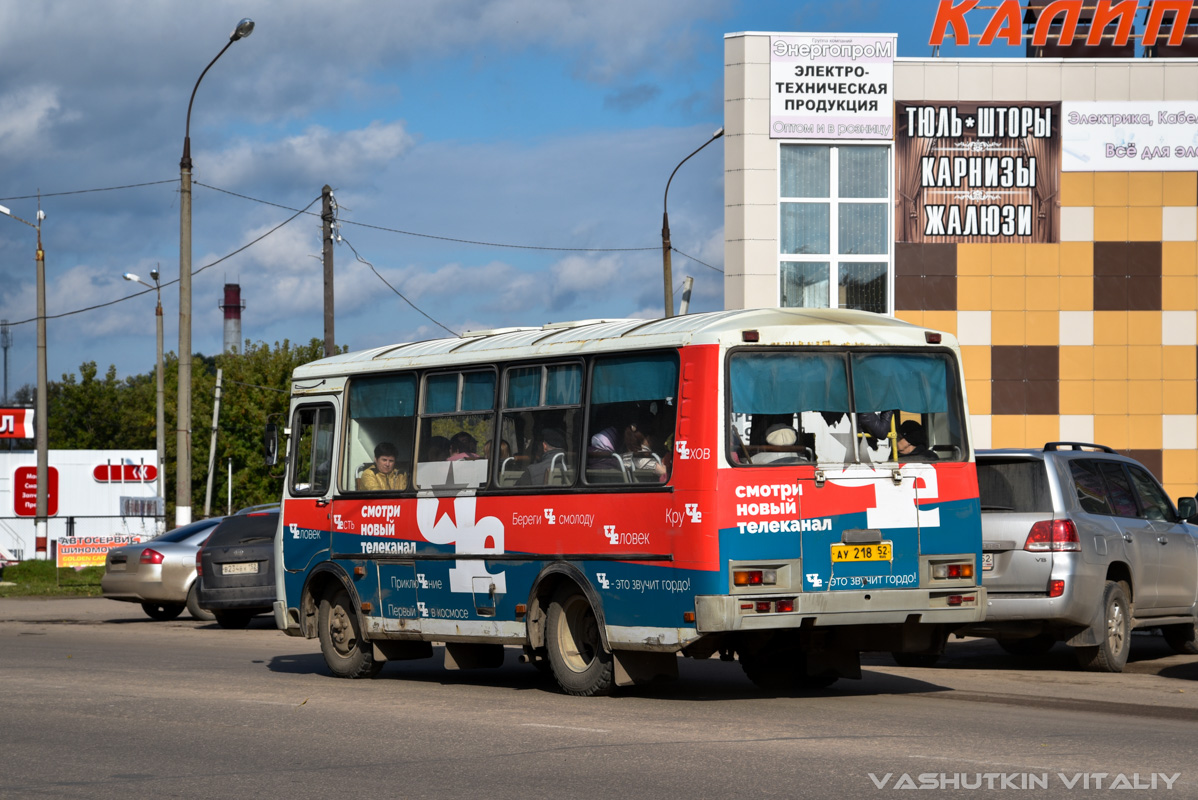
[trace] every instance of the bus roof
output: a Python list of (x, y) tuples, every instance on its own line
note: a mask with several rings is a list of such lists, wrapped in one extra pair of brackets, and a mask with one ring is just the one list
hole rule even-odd
[[(513, 328), (465, 333), (456, 337), (395, 344), (328, 357), (296, 368), (294, 377), (298, 380), (363, 372), (500, 361), (509, 359), (558, 357), (597, 352), (704, 344), (740, 345), (743, 331), (758, 330), (760, 344), (830, 345), (834, 346), (925, 345), (925, 329), (882, 314), (843, 309), (768, 308), (728, 310), (657, 319), (600, 319), (548, 324), (541, 327)], [(944, 333), (943, 344), (956, 348), (955, 338)]]

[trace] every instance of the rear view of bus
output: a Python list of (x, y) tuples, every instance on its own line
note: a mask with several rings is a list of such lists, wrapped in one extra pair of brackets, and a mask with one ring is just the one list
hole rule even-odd
[(725, 341), (726, 462), (719, 471), (720, 549), (728, 571), (728, 595), (696, 598), (698, 629), (705, 632), (723, 631), (750, 679), (765, 687), (822, 686), (840, 677), (859, 677), (859, 651), (891, 651), (902, 665), (931, 664), (941, 652), (947, 635), (966, 621), (984, 616), (984, 595), (977, 578), (981, 534), (975, 468), (972, 460), (958, 352), (943, 334), (875, 319), (874, 325), (835, 326), (820, 332), (812, 319), (808, 331), (771, 328), (739, 332), (741, 341)]
[(859, 677), (861, 651), (889, 651), (906, 664), (934, 660), (952, 631), (982, 618), (980, 510), (959, 353), (952, 338), (884, 316), (847, 310), (758, 308), (655, 320), (589, 321), (485, 332), (335, 356), (297, 369), (294, 377), (277, 571), (276, 622), (287, 634), (319, 639), (329, 670), (339, 677), (370, 677), (387, 661), (431, 657), (441, 645), (447, 669), (497, 667), (516, 654), (551, 673), (563, 692), (590, 696), (676, 674), (679, 657), (738, 660), (751, 680), (772, 691), (824, 687), (841, 677)]

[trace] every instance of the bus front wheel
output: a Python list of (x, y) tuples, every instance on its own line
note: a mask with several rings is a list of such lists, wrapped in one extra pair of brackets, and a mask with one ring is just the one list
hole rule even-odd
[(610, 694), (614, 686), (614, 672), (612, 655), (604, 646), (595, 613), (586, 597), (574, 587), (563, 587), (554, 596), (548, 607), (546, 641), (549, 660), (554, 677), (563, 691), (575, 696), (596, 696)]
[(335, 677), (348, 678), (374, 677), (382, 669), (384, 662), (374, 658), (372, 645), (362, 637), (358, 621), (348, 594), (343, 588), (338, 588), (321, 599), (318, 617), (318, 633), (323, 657)]

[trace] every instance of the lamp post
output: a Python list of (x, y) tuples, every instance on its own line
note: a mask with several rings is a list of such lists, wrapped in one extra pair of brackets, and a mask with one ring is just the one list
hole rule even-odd
[(36, 271), (37, 339), (37, 394), (35, 408), (36, 478), (37, 484), (35, 518), (35, 553), (48, 553), (48, 426), (47, 422), (48, 388), (46, 344), (45, 268), (40, 225), (47, 215), (39, 208), (36, 215), (36, 224), (13, 215), (8, 208), (0, 205), (0, 212), (35, 229), (37, 233)]
[(159, 496), (165, 504), (164, 480), (165, 460), (164, 382), (164, 349), (163, 316), (159, 270), (156, 268), (150, 271), (150, 277), (155, 282), (153, 286), (140, 279), (138, 275), (131, 273), (123, 273), (124, 279), (155, 289), (157, 297), (156, 316), (157, 351), (156, 372), (156, 442), (158, 466), (157, 480)]
[(688, 160), (714, 141), (724, 135), (724, 128), (721, 127), (702, 145), (691, 153), (679, 163), (671, 174), (666, 186), (663, 201), (663, 226), (662, 230), (663, 270), (665, 297), (665, 318), (673, 317), (673, 299), (670, 231), (668, 216), (668, 191), (673, 178), (681, 166)]
[(188, 106), (182, 158), (180, 162), (181, 182), (180, 212), (179, 335), (178, 374), (176, 482), (176, 527), (191, 522), (191, 341), (191, 303), (192, 297), (191, 274), (191, 195), (190, 118), (196, 92), (206, 73), (233, 43), (250, 35), (254, 28), (254, 22), (247, 18), (240, 21), (224, 47), (201, 73), (192, 91)]

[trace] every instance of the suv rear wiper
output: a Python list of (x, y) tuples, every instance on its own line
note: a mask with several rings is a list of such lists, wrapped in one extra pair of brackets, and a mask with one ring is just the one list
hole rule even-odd
[(1009, 506), (991, 505), (982, 505), (981, 508), (982, 511), (1014, 511), (1014, 508)]

